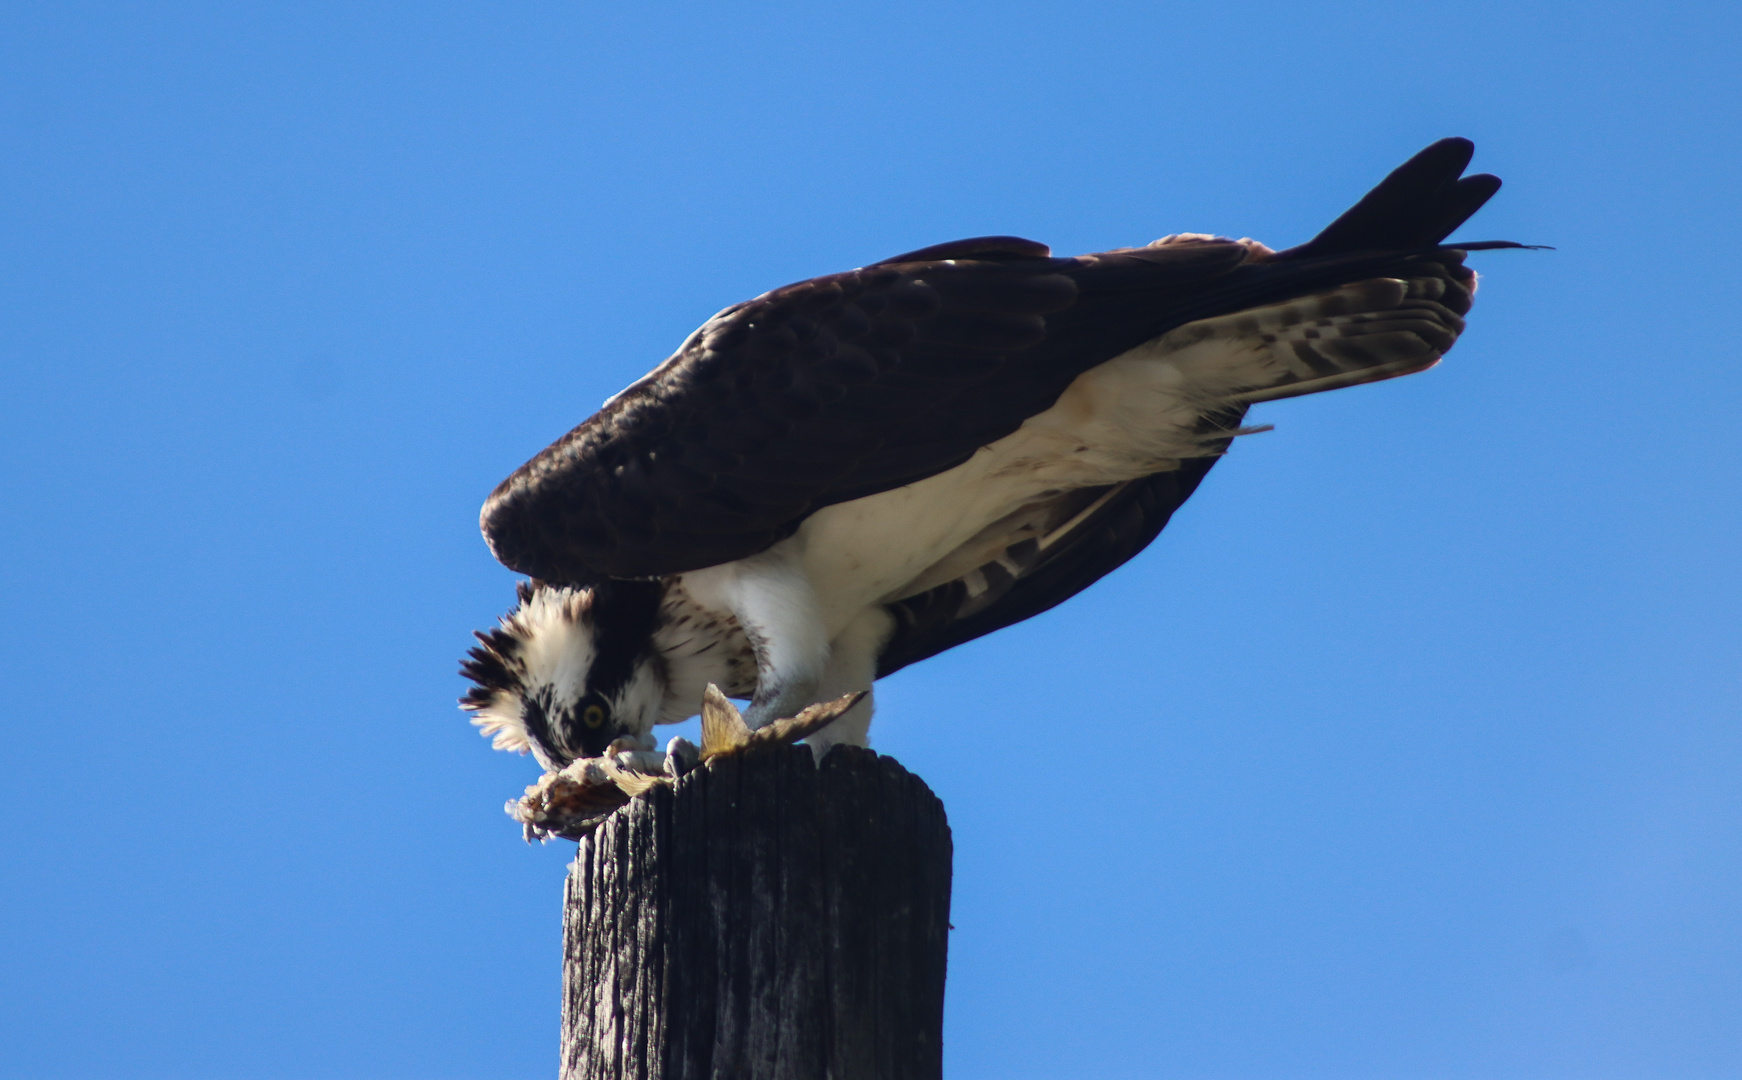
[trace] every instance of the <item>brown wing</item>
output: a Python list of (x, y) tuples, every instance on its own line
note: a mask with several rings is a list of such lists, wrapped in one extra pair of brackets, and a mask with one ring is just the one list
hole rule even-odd
[[(1380, 276), (1407, 276), (1407, 263), (1446, 256), (1411, 233), (1406, 245), (1369, 247), (1370, 234), (1338, 222), (1360, 244), (1353, 250), (1322, 237), (1283, 258), (1241, 242), (1205, 238), (1067, 259), (1050, 258), (1041, 244), (1007, 237), (960, 241), (774, 291), (721, 313), (692, 335), (675, 356), (502, 482), (483, 507), (482, 526), (496, 556), (511, 569), (552, 582), (585, 583), (605, 577), (649, 577), (681, 572), (747, 557), (782, 539), (818, 508), (911, 483), (951, 468), (1051, 405), (1078, 374), (1182, 324)], [(1425, 150), (1375, 191), (1398, 182), (1418, 195), (1417, 212), (1440, 225), (1473, 199), (1458, 177), (1470, 154), (1447, 141)]]

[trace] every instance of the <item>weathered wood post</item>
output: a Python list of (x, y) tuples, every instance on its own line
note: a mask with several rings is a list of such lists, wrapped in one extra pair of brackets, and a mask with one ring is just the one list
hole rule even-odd
[(891, 759), (863, 749), (837, 746), (818, 768), (805, 746), (788, 746), (754, 756), (715, 758), (670, 788), (658, 788), (617, 811), (579, 845), (566, 893), (562, 1078), (574, 1080), (924, 1080), (940, 1077), (952, 848), (943, 806), (925, 784)]

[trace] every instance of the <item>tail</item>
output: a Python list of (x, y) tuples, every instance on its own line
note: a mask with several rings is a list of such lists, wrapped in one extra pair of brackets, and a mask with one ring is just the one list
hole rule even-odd
[(1503, 182), (1492, 174), (1461, 175), (1473, 156), (1474, 144), (1465, 138), (1447, 138), (1435, 142), (1398, 167), (1365, 196), (1307, 243), (1277, 254), (1277, 259), (1295, 259), (1373, 251), (1404, 251), (1444, 246), (1466, 251), (1527, 246), (1503, 241), (1442, 245), (1446, 237), (1468, 219), (1499, 190)]
[(1448, 138), (1434, 143), (1404, 163), (1309, 242), (1269, 257), (1267, 265), (1308, 280), (1319, 273), (1343, 278), (1335, 287), (1315, 290), (1289, 300), (1191, 324), (1170, 334), (1163, 344), (1187, 348), (1182, 357), (1195, 356), (1217, 337), (1242, 346), (1215, 353), (1224, 404), (1239, 406), (1391, 378), (1432, 367), (1456, 342), (1472, 303), (1476, 277), (1463, 263), (1466, 251), (1528, 247), (1508, 241), (1445, 242), (1446, 237), (1485, 204), (1501, 187), (1501, 179), (1489, 174), (1462, 175), (1475, 149), (1468, 139)]

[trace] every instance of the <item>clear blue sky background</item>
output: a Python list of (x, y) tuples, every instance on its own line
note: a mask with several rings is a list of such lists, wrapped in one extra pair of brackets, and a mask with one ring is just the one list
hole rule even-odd
[(551, 1075), (556, 1058), (560, 885), (572, 844), (526, 847), (499, 807), (537, 774), (530, 760), (491, 753), (454, 708), (459, 653), (511, 600), (512, 581), (477, 537), (475, 511), (495, 481), (656, 362), (712, 311), (771, 287), (957, 236), (1016, 232), (1074, 254), (1190, 229), (1298, 243), (1429, 140), (1465, 134), (1508, 186), (1462, 235), (1557, 245), (1557, 253), (1491, 253), (1470, 330), (1445, 366), (1419, 377), (1262, 408), (1277, 432), (1244, 440), (1148, 553), (1063, 609), (909, 670), (883, 685), (875, 742), (926, 778), (949, 806), (958, 850), (946, 1048), (953, 1080), (1080, 1077), (1691, 1078), (1742, 1076), (1742, 749), (1736, 344), (1742, 23), (1733, 4), (988, 4), (875, 5), (13, 4), (0, 13), (0, 492), (0, 663), (11, 720), (0, 788), (0, 1076), (498, 1078)]

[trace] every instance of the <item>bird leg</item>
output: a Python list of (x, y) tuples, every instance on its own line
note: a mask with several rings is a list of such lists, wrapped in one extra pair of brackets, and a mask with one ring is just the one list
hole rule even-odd
[(756, 690), (744, 720), (752, 730), (793, 715), (814, 702), (829, 659), (829, 642), (816, 592), (791, 541), (786, 541), (754, 557), (684, 574), (684, 588), (701, 605), (730, 612), (743, 628), (754, 649), (758, 670)]
[(874, 706), (871, 690), (876, 674), (877, 659), (894, 628), (894, 618), (882, 605), (874, 605), (855, 618), (831, 642), (826, 671), (816, 693), (819, 700), (832, 700), (856, 691), (866, 691), (856, 704), (836, 721), (806, 740), (819, 762), (835, 744), (869, 746), (868, 733)]

